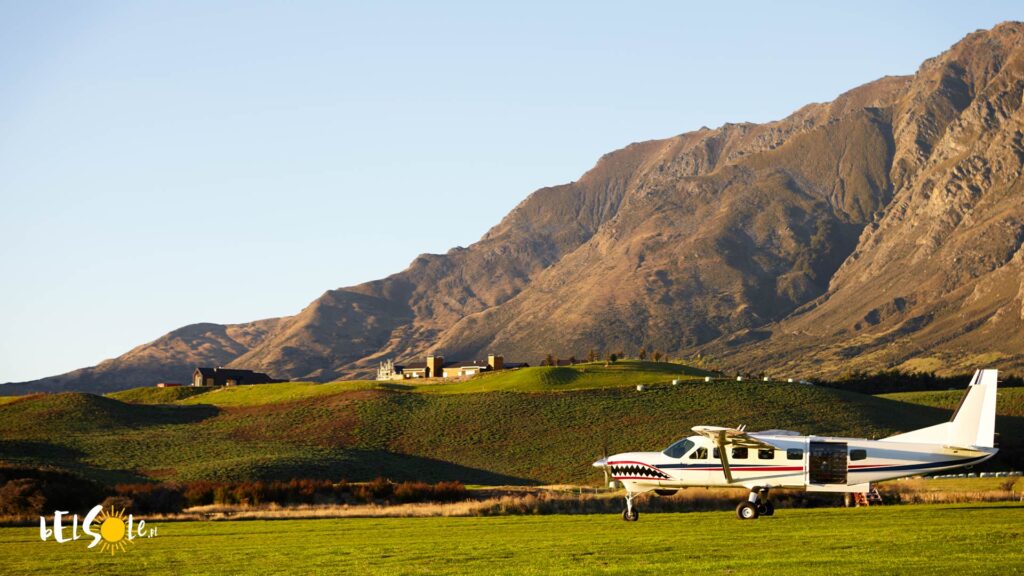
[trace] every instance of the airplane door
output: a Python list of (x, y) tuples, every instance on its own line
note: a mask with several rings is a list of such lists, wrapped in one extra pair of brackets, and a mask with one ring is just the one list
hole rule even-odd
[(808, 483), (813, 484), (847, 484), (847, 442), (822, 442), (810, 441)]

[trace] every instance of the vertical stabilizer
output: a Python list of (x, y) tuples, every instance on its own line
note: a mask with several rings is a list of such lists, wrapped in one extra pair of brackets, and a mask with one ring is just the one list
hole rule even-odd
[(994, 444), (997, 386), (998, 371), (993, 369), (977, 370), (958, 407), (949, 422), (885, 438), (884, 441), (923, 443), (940, 444), (946, 446), (988, 448), (992, 448)]
[(993, 447), (994, 441), (998, 370), (978, 370), (950, 422), (949, 443), (956, 446)]

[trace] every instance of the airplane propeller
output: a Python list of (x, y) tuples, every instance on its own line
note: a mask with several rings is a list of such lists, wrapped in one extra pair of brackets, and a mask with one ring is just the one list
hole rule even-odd
[(593, 463), (593, 466), (596, 467), (602, 468), (604, 475), (604, 484), (607, 488), (610, 484), (609, 472), (608, 459), (608, 452), (607, 443), (605, 443), (603, 451), (603, 455), (601, 459)]
[(603, 467), (604, 477), (604, 487), (606, 488), (610, 485), (609, 472), (609, 468), (607, 464), (608, 460), (608, 451), (607, 442), (605, 442), (603, 448), (603, 454), (602, 458), (606, 465)]

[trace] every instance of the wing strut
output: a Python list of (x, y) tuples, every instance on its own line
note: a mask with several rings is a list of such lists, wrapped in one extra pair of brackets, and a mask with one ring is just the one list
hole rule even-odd
[(733, 480), (727, 454), (726, 443), (726, 430), (721, 430), (714, 436), (714, 440), (718, 447), (724, 475), (728, 483), (733, 483)]

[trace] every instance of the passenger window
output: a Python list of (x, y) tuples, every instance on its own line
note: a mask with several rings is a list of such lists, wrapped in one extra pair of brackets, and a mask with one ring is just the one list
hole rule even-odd
[(707, 448), (701, 447), (693, 451), (690, 455), (690, 459), (697, 459), (706, 460), (708, 457), (708, 452)]
[(737, 447), (732, 449), (731, 454), (732, 459), (748, 459), (748, 448), (744, 447)]
[(786, 449), (787, 459), (792, 460), (803, 460), (803, 449), (795, 448)]
[(714, 448), (712, 452), (712, 458), (715, 459), (720, 459), (720, 451), (718, 448)]
[(867, 454), (865, 449), (852, 449), (849, 453), (849, 457), (851, 461), (862, 460), (867, 459)]
[(774, 449), (758, 449), (758, 458), (762, 460), (769, 460), (774, 459)]

